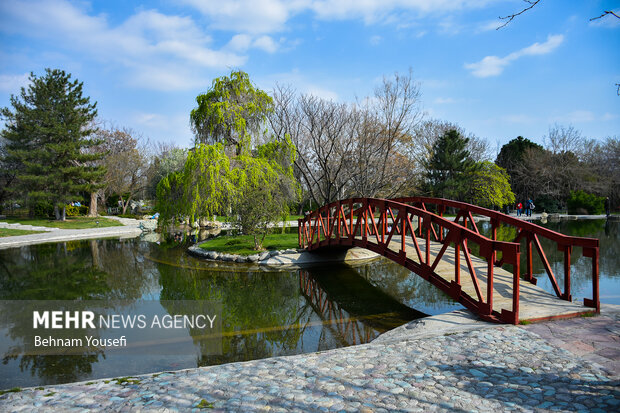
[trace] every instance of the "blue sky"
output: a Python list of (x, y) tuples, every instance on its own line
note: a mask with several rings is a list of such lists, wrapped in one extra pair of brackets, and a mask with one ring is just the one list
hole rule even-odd
[(178, 0), (145, 2), (135, 1), (25, 1), (1, 0), (0, 5), (0, 106), (8, 106), (10, 94), (17, 94), (31, 71), (40, 76), (46, 67), (64, 69), (84, 83), (85, 93), (98, 102), (99, 118), (113, 124), (131, 128), (154, 141), (167, 141), (190, 147), (193, 137), (189, 128), (189, 115), (198, 94), (207, 90), (213, 78), (230, 73), (231, 69), (243, 69), (260, 88), (270, 90), (278, 83), (291, 85), (299, 91), (347, 103), (371, 94), (384, 75), (407, 72), (411, 68), (422, 89), (421, 106), (427, 116), (457, 123), (468, 132), (488, 140), (494, 148), (519, 135), (541, 142), (552, 124), (572, 125), (589, 138), (599, 139), (620, 135), (620, 100), (614, 83), (620, 83), (620, 19), (610, 16), (591, 22), (605, 10), (620, 11), (620, 1), (541, 0), (538, 5), (498, 31), (499, 17), (523, 9), (523, 0)]

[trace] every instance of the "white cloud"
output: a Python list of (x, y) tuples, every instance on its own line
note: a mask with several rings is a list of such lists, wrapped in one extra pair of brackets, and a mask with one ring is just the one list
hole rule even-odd
[(227, 46), (229, 48), (232, 50), (243, 52), (247, 51), (250, 47), (252, 43), (252, 36), (245, 34), (239, 34), (232, 37)]
[(93, 16), (69, 2), (61, 0), (57, 1), (36, 0), (27, 2), (0, 2), (0, 30), (25, 36), (42, 38), (50, 42), (54, 42), (108, 66), (119, 66), (129, 69), (129, 78), (135, 86), (164, 90), (190, 87), (199, 80), (200, 70), (232, 67), (244, 64), (247, 58), (231, 52), (210, 47), (211, 39), (190, 17), (168, 16), (153, 10), (140, 11), (118, 25), (112, 26), (104, 15)]
[(497, 19), (495, 19), (480, 24), (478, 27), (477, 31), (480, 32), (484, 32), (488, 31), (497, 30), (497, 28), (503, 24), (502, 22)]
[(550, 53), (563, 43), (564, 35), (549, 35), (547, 39), (544, 43), (536, 43), (512, 53), (504, 57), (492, 56), (486, 56), (480, 62), (465, 64), (464, 67), (472, 72), (475, 77), (487, 77), (500, 75), (503, 72), (504, 68), (514, 61), (522, 57), (527, 56), (542, 55)]
[(444, 14), (463, 9), (480, 8), (490, 3), (494, 0), (329, 0), (180, 0), (192, 6), (211, 19), (211, 28), (255, 34), (271, 33), (286, 30), (286, 24), (295, 15), (308, 12), (313, 13), (316, 18), (322, 20), (342, 20), (361, 19), (367, 24), (383, 23), (394, 20), (402, 20), (403, 12), (412, 12), (413, 16), (407, 16), (407, 20), (419, 16), (425, 16), (432, 13)]
[(18, 94), (22, 87), (26, 87), (29, 83), (29, 73), (18, 75), (12, 75), (0, 74), (0, 91), (12, 94)]
[(550, 122), (582, 123), (591, 122), (601, 120), (608, 120), (607, 115), (610, 115), (607, 113), (601, 116), (597, 116), (596, 114), (591, 111), (587, 110), (574, 110), (574, 111), (567, 113), (555, 116), (550, 119)]
[(255, 34), (260, 33), (268, 33), (283, 30), (286, 22), (291, 15), (306, 8), (308, 1), (292, 1), (288, 2), (279, 0), (229, 0), (225, 1), (217, 0), (183, 0), (183, 2), (194, 7), (202, 13), (212, 19), (211, 26), (216, 29), (236, 31)]
[[(260, 36), (254, 39), (251, 35), (245, 34), (238, 34), (231, 38), (226, 47), (228, 49), (239, 52), (245, 52), (251, 48), (259, 49), (269, 53), (275, 53), (279, 48), (280, 44), (269, 36), (265, 35)], [(281, 42), (285, 42), (285, 38), (280, 38)]]
[(253, 46), (257, 48), (261, 49), (269, 53), (273, 53), (278, 50), (278, 45), (270, 36), (264, 35), (259, 37), (253, 42)]
[(378, 35), (373, 35), (375, 36), (371, 36), (370, 40), (369, 40), (371, 45), (375, 46), (381, 43), (382, 37)]

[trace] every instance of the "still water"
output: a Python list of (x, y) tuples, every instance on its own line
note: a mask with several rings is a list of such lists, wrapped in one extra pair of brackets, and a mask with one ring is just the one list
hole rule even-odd
[[(216, 300), (222, 304), (221, 351), (213, 352), (201, 337), (188, 330), (184, 349), (173, 354), (157, 354), (153, 351), (138, 355), (123, 355), (108, 351), (92, 351), (77, 355), (25, 355), (11, 350), (1, 354), (0, 389), (88, 380), (106, 377), (118, 377), (324, 350), (368, 342), (387, 330), (422, 316), (444, 313), (462, 307), (431, 285), (402, 267), (384, 259), (357, 266), (341, 265), (316, 266), (300, 270), (268, 271), (242, 266), (215, 266), (185, 254), (183, 246), (135, 240), (91, 240), (30, 246), (0, 251), (0, 300), (122, 300), (138, 303), (162, 303), (166, 300)], [(620, 223), (600, 221), (573, 221), (545, 224), (552, 229), (570, 235), (597, 237), (600, 241), (601, 302), (620, 304)], [(589, 264), (577, 249), (573, 256), (573, 297), (590, 297)], [(30, 337), (10, 322), (0, 322), (0, 349), (14, 349)], [(552, 252), (551, 246), (544, 246), (554, 267), (562, 265), (563, 254)], [(538, 284), (551, 291), (550, 285), (541, 277)], [(507, 227), (503, 232), (506, 239), (512, 235)], [(483, 222), (481, 230), (489, 230)]]

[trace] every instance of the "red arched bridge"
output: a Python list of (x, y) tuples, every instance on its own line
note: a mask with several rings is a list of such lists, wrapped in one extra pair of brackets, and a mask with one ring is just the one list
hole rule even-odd
[[(394, 199), (355, 198), (333, 202), (314, 211), (299, 221), (299, 246), (311, 250), (334, 247), (359, 247), (371, 250), (413, 271), (486, 320), (516, 324), (521, 320), (539, 320), (600, 311), (598, 276), (599, 243), (597, 239), (567, 236), (528, 222), (492, 210), (461, 202), (438, 198), (411, 197)], [(576, 246), (582, 248), (584, 257), (591, 259), (592, 277), (592, 299), (583, 299), (586, 308), (571, 301), (571, 253)], [(555, 296), (536, 286), (533, 257), (538, 257), (553, 287)], [(541, 244), (541, 238), (555, 245), (564, 255), (563, 268), (552, 268)], [(480, 234), (473, 214), (489, 218), (491, 225), (490, 237)], [(524, 279), (530, 283), (521, 283), (521, 242), (525, 245)], [(513, 235), (512, 241), (497, 241), (498, 230), (503, 231), (504, 238)], [(449, 217), (444, 216), (448, 208), (457, 215)]]

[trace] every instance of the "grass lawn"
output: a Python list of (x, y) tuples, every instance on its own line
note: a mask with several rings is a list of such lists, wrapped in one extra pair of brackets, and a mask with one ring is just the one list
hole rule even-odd
[[(40, 218), (16, 218), (8, 217), (6, 218), (1, 218), (0, 222), (15, 223), (19, 223), (25, 225), (52, 227), (64, 229), (80, 229), (101, 227), (123, 226), (119, 221), (100, 217), (96, 218), (86, 217), (67, 217), (65, 222)], [(96, 223), (98, 220), (99, 224)]]
[(26, 235), (40, 233), (41, 233), (45, 231), (33, 231), (17, 229), (9, 228), (0, 228), (0, 237), (6, 237), (13, 236)]
[[(216, 221), (219, 222), (228, 222), (230, 221), (230, 217), (224, 216), (216, 216)], [(289, 215), (288, 220), (289, 221), (295, 221), (298, 219), (303, 218), (303, 216), (301, 215)], [(280, 220), (275, 222), (280, 223), (283, 222)]]
[[(215, 251), (223, 253), (242, 255), (251, 255), (259, 252), (253, 249), (254, 243), (253, 236), (244, 235), (242, 236), (221, 236), (205, 242), (200, 245), (201, 248), (211, 251)], [(296, 233), (274, 234), (267, 234), (263, 242), (264, 248), (268, 250), (280, 250), (292, 248), (298, 248), (298, 234)]]

